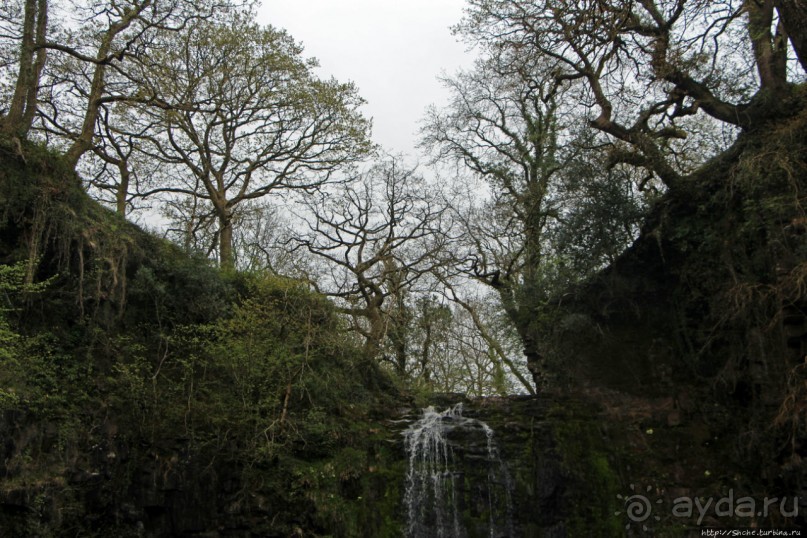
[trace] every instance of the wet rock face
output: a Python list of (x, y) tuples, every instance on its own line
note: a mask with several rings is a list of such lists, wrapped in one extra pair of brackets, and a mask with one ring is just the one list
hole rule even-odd
[[(58, 428), (51, 424), (36, 423), (24, 412), (8, 412), (0, 416), (3, 464), (0, 468), (0, 537), (49, 537), (93, 534), (126, 537), (199, 536), (254, 536), (243, 530), (255, 525), (251, 518), (261, 511), (256, 502), (242, 499), (241, 469), (225, 464), (209, 468), (201, 454), (189, 451), (187, 439), (168, 440), (160, 447), (128, 442), (123, 437), (86, 439), (82, 446), (61, 446)], [(271, 515), (271, 510), (265, 507), (260, 517)], [(232, 499), (240, 499), (233, 508)]]
[[(190, 449), (188, 439), (163, 440), (160, 447), (113, 438), (75, 451), (73, 459), (30, 462), (39, 475), (6, 465), (0, 493), (0, 529), (12, 529), (10, 536), (61, 536), (80, 528), (122, 537), (200, 536), (249, 538), (253, 537), (330, 535), (340, 537), (441, 536), (463, 538), (518, 536), (558, 538), (577, 535), (570, 526), (579, 517), (577, 492), (591, 493), (591, 481), (601, 480), (589, 467), (570, 468), (565, 452), (572, 450), (574, 457), (592, 452), (576, 426), (563, 433), (558, 426), (572, 424), (566, 417), (554, 416), (559, 404), (549, 398), (510, 398), (464, 401), (461, 411), (442, 402), (431, 412), (430, 427), (423, 423), (423, 410), (411, 409), (373, 426), (369, 431), (375, 437), (364, 446), (340, 455), (336, 453), (296, 462), (292, 468), (281, 462), (271, 469), (246, 469), (235, 458), (213, 458)], [(26, 450), (45, 458), (50, 452), (32, 448), (47, 445), (48, 427), (31, 430), (24, 416), (5, 417), (2, 423), (7, 461), (17, 461)], [(419, 483), (410, 469), (413, 459), (420, 474)], [(606, 496), (611, 492), (603, 488), (592, 494)], [(420, 444), (420, 454), (406, 448)], [(414, 524), (411, 513), (422, 518)]]
[(569, 477), (557, 452), (551, 425), (547, 420), (548, 405), (540, 399), (512, 397), (514, 398), (482, 400), (467, 406), (466, 415), (485, 421), (495, 433), (502, 459), (507, 467), (512, 485), (513, 524), (516, 536), (565, 536), (564, 507)]
[[(404, 506), (407, 536), (430, 536), (487, 537), (511, 536), (562, 537), (568, 535), (565, 520), (569, 514), (569, 485), (574, 482), (557, 450), (557, 442), (553, 434), (553, 419), (548, 415), (551, 405), (543, 399), (528, 397), (464, 401), (460, 407), (447, 405), (445, 398), (439, 401), (440, 407), (428, 409), (414, 418), (404, 437), (409, 465)], [(413, 489), (422, 497), (413, 499)]]

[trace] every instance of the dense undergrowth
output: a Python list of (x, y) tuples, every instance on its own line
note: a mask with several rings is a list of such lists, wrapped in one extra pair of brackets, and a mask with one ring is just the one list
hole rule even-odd
[[(190, 534), (212, 528), (247, 528), (270, 537), (335, 528), (333, 511), (345, 510), (334, 499), (349, 503), (361, 494), (361, 483), (343, 491), (367, 465), (363, 450), (372, 439), (370, 423), (392, 405), (396, 392), (385, 375), (363, 356), (327, 300), (299, 282), (271, 275), (221, 272), (204, 259), (190, 257), (170, 243), (146, 233), (89, 199), (60, 156), (33, 145), (17, 148), (0, 144), (0, 428), (4, 464), (0, 478), (0, 528), (15, 536), (117, 536)], [(359, 512), (338, 517), (340, 524), (359, 526)], [(385, 523), (362, 522), (369, 530)]]

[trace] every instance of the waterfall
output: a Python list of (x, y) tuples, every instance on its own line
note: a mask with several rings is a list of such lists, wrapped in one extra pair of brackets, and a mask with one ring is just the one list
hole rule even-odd
[(440, 412), (429, 406), (424, 410), (422, 418), (404, 432), (408, 467), (404, 500), (407, 519), (406, 535), (411, 538), (463, 538), (469, 535), (468, 530), (473, 525), (475, 535), (486, 534), (492, 538), (513, 536), (511, 482), (495, 441), (493, 430), (482, 421), (462, 416), (462, 403)]

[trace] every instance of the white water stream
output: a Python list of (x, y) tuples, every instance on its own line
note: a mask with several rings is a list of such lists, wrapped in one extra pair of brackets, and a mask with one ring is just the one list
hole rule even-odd
[(463, 538), (468, 535), (467, 518), (471, 517), (486, 524), (488, 535), (492, 538), (513, 536), (512, 515), (511, 482), (495, 441), (493, 430), (482, 421), (462, 416), (462, 403), (440, 412), (429, 406), (424, 410), (422, 418), (405, 431), (405, 446), (409, 464), (406, 478), (405, 507), (407, 518), (406, 535), (411, 538)]

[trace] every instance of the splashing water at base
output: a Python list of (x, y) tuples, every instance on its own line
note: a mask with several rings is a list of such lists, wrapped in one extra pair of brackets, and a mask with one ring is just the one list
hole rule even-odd
[(482, 529), (492, 538), (513, 536), (511, 483), (495, 442), (493, 430), (482, 421), (462, 416), (462, 403), (440, 412), (429, 406), (424, 410), (422, 418), (405, 431), (405, 446), (409, 463), (406, 480), (405, 504), (407, 519), (406, 536), (413, 538), (465, 538), (468, 534), (468, 518), (486, 526)]

